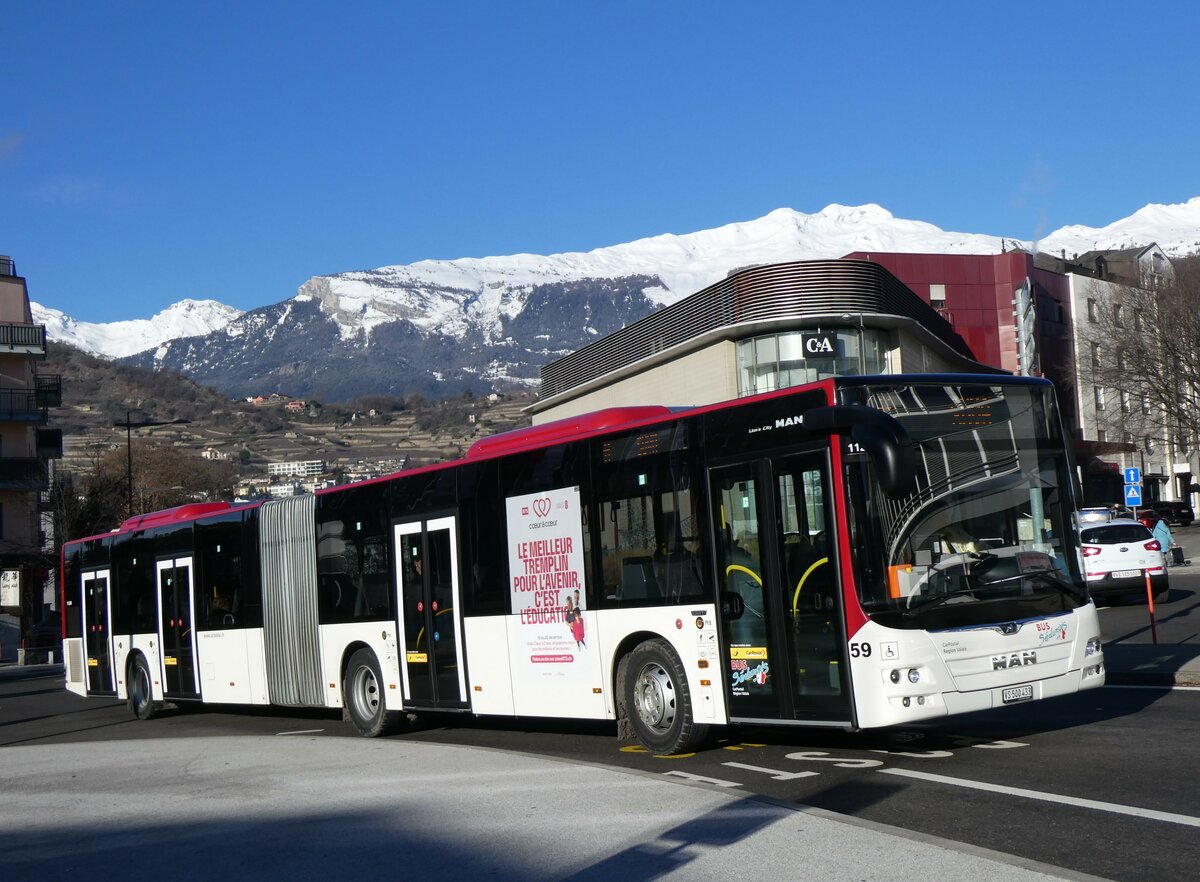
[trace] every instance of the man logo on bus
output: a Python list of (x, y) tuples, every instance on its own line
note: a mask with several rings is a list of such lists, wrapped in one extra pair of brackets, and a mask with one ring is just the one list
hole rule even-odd
[(1014, 653), (992, 657), (993, 670), (999, 670), (1037, 664), (1037, 656), (1036, 652), (1031, 650), (1018, 653)]

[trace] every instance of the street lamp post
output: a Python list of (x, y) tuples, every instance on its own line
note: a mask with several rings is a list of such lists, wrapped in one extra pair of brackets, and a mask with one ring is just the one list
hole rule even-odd
[(151, 420), (131, 421), (131, 411), (127, 411), (126, 421), (114, 421), (113, 426), (118, 428), (125, 427), (127, 434), (127, 478), (128, 512), (131, 517), (133, 513), (132, 458), (131, 433), (133, 428), (141, 428), (173, 425), (190, 424), (191, 420), (183, 419), (177, 419), (169, 421), (155, 421)]

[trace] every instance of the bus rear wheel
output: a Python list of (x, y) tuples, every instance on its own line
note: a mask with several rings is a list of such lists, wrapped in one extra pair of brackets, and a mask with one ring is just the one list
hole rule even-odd
[(367, 738), (390, 734), (398, 728), (405, 715), (401, 712), (390, 712), (386, 710), (382, 684), (383, 680), (378, 662), (373, 652), (368, 649), (359, 649), (352, 655), (346, 668), (343, 684), (343, 700), (347, 715), (359, 733)]
[(695, 724), (692, 703), (684, 669), (676, 653), (666, 641), (658, 639), (639, 644), (630, 654), (624, 666), (625, 676), (622, 691), (627, 715), (639, 743), (651, 752), (671, 754), (690, 751), (702, 742), (707, 733), (707, 726)]
[(130, 667), (127, 680), (129, 709), (137, 719), (142, 720), (150, 719), (157, 714), (161, 706), (158, 702), (153, 701), (152, 684), (148, 664), (144, 656), (139, 653), (135, 657)]

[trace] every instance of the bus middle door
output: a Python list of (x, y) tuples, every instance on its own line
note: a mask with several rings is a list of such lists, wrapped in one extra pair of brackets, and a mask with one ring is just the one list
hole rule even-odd
[(196, 639), (193, 617), (192, 557), (159, 560), (157, 564), (159, 593), (159, 631), (162, 656), (164, 693), (172, 697), (197, 697), (200, 692), (196, 666)]
[(827, 455), (822, 451), (739, 463), (710, 470), (719, 585), (723, 596), (735, 593), (741, 601), (722, 617), (722, 636), (725, 642), (730, 716), (734, 720), (796, 720), (810, 724), (844, 726), (851, 722), (842, 607), (838, 585)]
[(397, 585), (402, 680), (406, 703), (422, 706), (461, 708), (467, 706), (458, 575), (456, 518), (450, 517), (394, 524), (394, 554)]
[(113, 682), (110, 601), (110, 570), (100, 570), (82, 574), (82, 597), (84, 617), (84, 642), (87, 672), (87, 692), (92, 695), (103, 694), (115, 694)]

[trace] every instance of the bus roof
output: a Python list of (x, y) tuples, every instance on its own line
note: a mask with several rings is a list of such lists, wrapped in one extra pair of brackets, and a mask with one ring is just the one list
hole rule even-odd
[(471, 459), (504, 454), (545, 446), (576, 437), (589, 435), (609, 429), (669, 416), (677, 411), (662, 405), (613, 407), (565, 418), (547, 423), (522, 428), (479, 439), (468, 449), (465, 458)]

